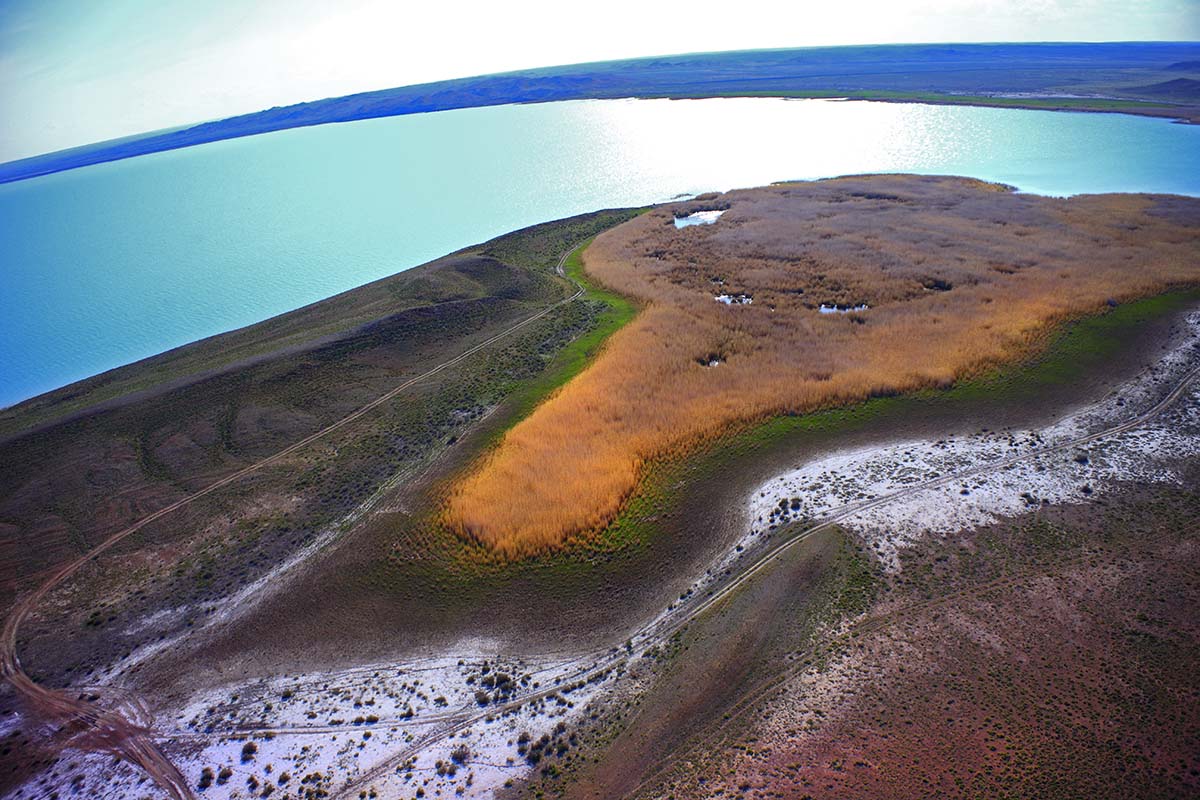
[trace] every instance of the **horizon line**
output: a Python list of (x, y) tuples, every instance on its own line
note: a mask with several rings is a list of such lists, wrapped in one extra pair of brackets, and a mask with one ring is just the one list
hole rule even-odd
[[(269, 112), (298, 108), (316, 103), (331, 102), (386, 92), (436, 86), (492, 78), (522, 75), (551, 70), (565, 70), (610, 64), (629, 63), (668, 58), (681, 58), (748, 53), (773, 53), (797, 51), (933, 46), (976, 47), (1017, 46), (1124, 45), (1200, 45), (1200, 40), (1189, 39), (1103, 40), (1080, 40), (954, 41), (922, 41), (799, 46), (662, 53), (622, 58), (563, 63), (448, 78), (409, 84), (401, 84), (315, 98), (282, 105), (275, 105), (228, 116), (203, 119), (107, 139), (102, 139), (0, 162), (0, 169), (38, 160), (64, 156), (81, 150), (117, 145), (159, 135), (169, 135), (205, 126), (249, 118)], [(339, 121), (329, 121), (288, 127), (302, 127)], [(0, 176), (0, 183), (13, 181)], [(37, 177), (38, 173), (24, 177)]]

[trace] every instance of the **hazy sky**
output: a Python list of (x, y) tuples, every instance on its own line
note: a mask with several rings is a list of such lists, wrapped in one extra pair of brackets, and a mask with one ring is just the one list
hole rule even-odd
[(0, 161), (149, 130), (353, 92), (505, 70), (635, 56), (732, 49), (885, 42), (1200, 39), (1200, 0), (819, 0), (689, 0), (685, 2), (622, 0), (582, 3), (547, 0), (396, 2), (367, 0), (0, 0)]

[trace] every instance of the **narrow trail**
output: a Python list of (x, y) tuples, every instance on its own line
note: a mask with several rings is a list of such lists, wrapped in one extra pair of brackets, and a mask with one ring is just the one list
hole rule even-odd
[(146, 526), (200, 499), (284, 459), (316, 441), (354, 422), (416, 384), (455, 365), (582, 296), (585, 287), (565, 274), (565, 261), (583, 244), (575, 244), (562, 253), (555, 267), (555, 273), (576, 287), (573, 293), (421, 374), (405, 381), (351, 413), (268, 457), (234, 472), (193, 493), (158, 510), (110, 536), (95, 548), (53, 571), (42, 584), (16, 602), (6, 619), (0, 639), (0, 674), (35, 712), (60, 722), (80, 724), (84, 731), (74, 739), (81, 746), (111, 753), (142, 769), (174, 800), (193, 800), (195, 796), (185, 778), (157, 745), (149, 727), (135, 723), (116, 710), (99, 708), (76, 690), (56, 690), (39, 685), (25, 672), (16, 649), (21, 624), (50, 592), (67, 580), (87, 564)]
[[(763, 554), (695, 605), (687, 606), (678, 616), (660, 617), (634, 632), (630, 637), (640, 650), (662, 644), (702, 614), (725, 600), (780, 558), (786, 551), (817, 533), (839, 524), (859, 513), (879, 507), (919, 492), (957, 482), (969, 477), (1005, 469), (1018, 463), (1075, 448), (1136, 429), (1162, 414), (1183, 396), (1188, 387), (1200, 374), (1200, 366), (1186, 373), (1163, 398), (1142, 414), (1103, 430), (903, 487), (893, 492), (840, 506), (809, 526), (801, 528)], [(515, 710), (532, 701), (543, 699), (558, 691), (556, 687), (530, 694), (504, 704), (492, 706), (483, 712), (464, 712), (460, 715), (450, 715), (445, 728), (430, 731), (417, 738), (407, 747), (381, 762), (350, 782), (334, 794), (334, 798), (351, 798), (426, 748), (451, 737), (488, 717)], [(624, 650), (614, 655), (607, 651), (592, 666), (562, 677), (563, 683), (591, 678), (614, 668), (628, 657)]]
[[(575, 285), (575, 292), (422, 374), (407, 380), (343, 418), (281, 450), (147, 516), (111, 536), (94, 549), (54, 571), (38, 588), (18, 601), (6, 620), (0, 640), (0, 673), (35, 710), (64, 722), (82, 723), (84, 731), (77, 740), (81, 745), (115, 754), (145, 771), (173, 800), (195, 800), (185, 778), (160, 749), (157, 742), (194, 738), (193, 733), (165, 734), (153, 732), (148, 725), (133, 722), (118, 711), (100, 708), (75, 691), (55, 690), (38, 685), (23, 671), (16, 648), (20, 625), (48, 594), (94, 559), (149, 524), (197, 500), (277, 462), (358, 419), (415, 384), (449, 368), (583, 295), (585, 287), (565, 274), (565, 261), (582, 245), (575, 245), (563, 252), (555, 268), (556, 274)], [(834, 509), (817, 522), (795, 531), (695, 603), (678, 606), (680, 613), (655, 619), (632, 634), (640, 649), (663, 643), (708, 610), (727, 599), (796, 544), (859, 513), (929, 489), (1120, 434), (1144, 425), (1171, 407), (1200, 374), (1200, 366), (1186, 373), (1167, 395), (1142, 414), (1104, 430), (911, 485), (879, 497), (854, 502)], [(559, 690), (554, 686), (480, 712), (470, 707), (429, 718), (408, 721), (409, 726), (426, 722), (436, 726), (338, 790), (334, 797), (351, 797), (424, 749), (445, 740), (487, 718), (545, 698)], [(590, 664), (562, 677), (562, 683), (598, 678), (627, 659), (625, 651), (596, 653)], [(313, 733), (314, 728), (244, 728), (243, 733)], [(591, 661), (592, 655), (576, 656), (575, 662)]]
[[(936, 609), (970, 598), (990, 595), (1002, 589), (1017, 587), (1032, 578), (1048, 574), (1045, 567), (1037, 566), (1017, 571), (989, 581), (932, 598), (903, 605), (881, 614), (866, 617), (849, 625), (846, 630), (829, 641), (827, 649), (834, 651), (857, 638), (903, 622), (922, 612)], [(812, 666), (801, 663), (790, 667), (753, 687), (723, 713), (721, 721), (706, 733), (710, 736), (715, 733), (720, 739), (707, 738), (705, 745), (716, 750), (720, 742), (728, 742), (730, 736), (729, 729), (747, 714), (753, 711), (791, 680), (810, 670)], [(680, 761), (680, 756), (676, 754), (646, 776), (628, 796), (635, 797), (652, 786)], [(1091, 556), (1085, 555), (1059, 562), (1059, 567), (1065, 567), (1089, 563)], [(1183, 529), (1186, 533), (1195, 533), (1200, 527), (1199, 522)], [(1152, 542), (1166, 538), (1166, 533), (1146, 539)]]

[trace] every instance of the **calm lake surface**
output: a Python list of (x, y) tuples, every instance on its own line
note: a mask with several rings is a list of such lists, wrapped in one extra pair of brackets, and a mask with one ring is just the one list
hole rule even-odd
[(855, 102), (720, 99), (689, 101), (585, 101), (472, 109), (296, 129), (130, 159), (0, 186), (0, 407), (193, 340), (256, 322), (522, 226), (605, 207), (638, 205), (706, 191), (863, 172), (917, 172), (967, 175), (1010, 183), (1025, 191), (1057, 195), (1111, 191), (1200, 193), (1200, 127), (1132, 116)]

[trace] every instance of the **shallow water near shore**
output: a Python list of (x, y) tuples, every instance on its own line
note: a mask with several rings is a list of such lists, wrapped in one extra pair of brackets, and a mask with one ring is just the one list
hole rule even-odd
[(697, 225), (709, 225), (714, 224), (724, 212), (723, 210), (710, 210), (706, 211), (700, 211), (680, 217), (675, 217), (674, 222), (676, 229)]
[(1200, 127), (1131, 116), (861, 102), (720, 99), (689, 101), (584, 101), (474, 109), (301, 128), (134, 158), (0, 186), (0, 406), (191, 341), (259, 321), (522, 226), (605, 207), (640, 205), (705, 191), (862, 172), (911, 172), (970, 175), (1045, 194), (1119, 191), (1200, 194)]

